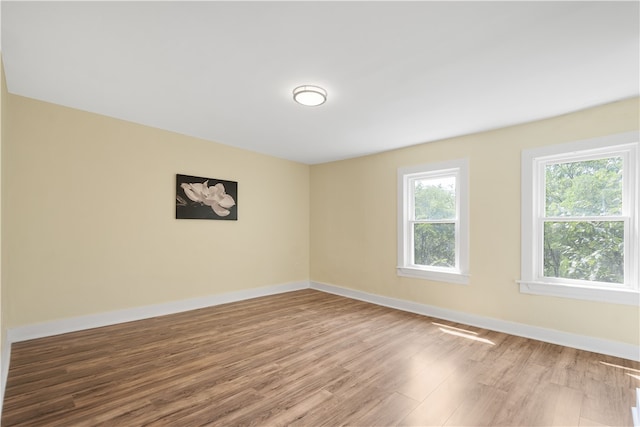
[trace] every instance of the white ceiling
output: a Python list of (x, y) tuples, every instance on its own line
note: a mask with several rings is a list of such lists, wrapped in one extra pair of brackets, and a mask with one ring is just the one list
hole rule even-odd
[[(6, 2), (2, 1), (2, 50), (9, 92), (310, 164), (358, 156), (548, 117), (639, 95), (639, 2), (626, 2), (112, 2)], [(302, 107), (292, 101), (292, 88), (302, 84), (317, 84), (328, 90), (328, 101), (320, 107)]]

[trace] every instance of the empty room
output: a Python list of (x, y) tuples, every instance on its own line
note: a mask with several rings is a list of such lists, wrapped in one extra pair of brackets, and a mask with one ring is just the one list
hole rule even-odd
[(1, 1), (0, 326), (0, 410), (2, 426), (640, 426), (640, 3), (636, 1), (441, 1), (157, 1)]

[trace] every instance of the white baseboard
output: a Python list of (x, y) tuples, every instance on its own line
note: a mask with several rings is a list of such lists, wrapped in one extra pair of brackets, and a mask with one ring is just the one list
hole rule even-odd
[(396, 309), (519, 336), (593, 352), (610, 355), (640, 362), (640, 347), (629, 344), (612, 341), (481, 316), (400, 299), (392, 298), (324, 283), (301, 281), (210, 296), (121, 310), (16, 327), (8, 330), (2, 353), (2, 386), (0, 390), (0, 401), (3, 396), (9, 367), (11, 343), (111, 325), (181, 312), (260, 297), (309, 288)]
[(456, 311), (405, 300), (397, 299), (318, 282), (301, 281), (210, 296), (90, 315), (12, 328), (8, 330), (3, 344), (0, 371), (0, 414), (1, 414), (9, 368), (12, 343), (22, 341), (154, 317), (287, 292), (311, 288), (320, 291), (396, 309), (528, 338), (588, 351), (615, 356), (631, 360), (640, 361), (640, 348), (633, 345), (512, 322)]
[(613, 356), (636, 361), (640, 361), (640, 347), (629, 344), (565, 332), (534, 326), (471, 314), (410, 301), (392, 298), (318, 282), (311, 281), (309, 286), (313, 289), (375, 304), (414, 313), (509, 334), (574, 348)]
[(155, 317), (233, 302), (309, 288), (309, 281), (302, 281), (265, 287), (248, 289), (234, 292), (153, 305), (120, 310), (47, 322), (16, 327), (8, 329), (2, 349), (0, 372), (0, 415), (1, 417), (9, 368), (12, 343), (61, 334)]
[(254, 298), (309, 288), (309, 282), (303, 281), (265, 287), (250, 289), (228, 293), (177, 301), (166, 303), (107, 312), (28, 325), (11, 328), (7, 331), (7, 340), (11, 343), (100, 327), (177, 313), (192, 310)]

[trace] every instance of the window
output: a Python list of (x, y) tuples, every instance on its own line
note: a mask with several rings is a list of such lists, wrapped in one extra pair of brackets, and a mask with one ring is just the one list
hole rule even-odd
[(468, 161), (465, 159), (403, 168), (398, 170), (398, 275), (403, 276), (464, 284), (468, 284)]
[(638, 281), (638, 133), (631, 133), (524, 151), (522, 158), (522, 277), (520, 287), (522, 292), (635, 305), (639, 304)]

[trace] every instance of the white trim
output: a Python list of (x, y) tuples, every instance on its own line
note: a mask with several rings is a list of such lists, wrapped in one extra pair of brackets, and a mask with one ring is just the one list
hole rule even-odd
[(2, 349), (0, 373), (1, 377), (0, 394), (0, 417), (2, 412), (11, 354), (11, 343), (83, 330), (166, 315), (254, 298), (310, 288), (308, 281), (303, 281), (265, 287), (248, 289), (234, 292), (153, 305), (64, 319), (41, 323), (22, 326), (8, 329)]
[(10, 343), (45, 337), (88, 329), (145, 319), (213, 306), (265, 296), (309, 288), (308, 282), (303, 281), (265, 287), (248, 289), (234, 292), (146, 306), (70, 318), (10, 328), (7, 332), (7, 336)]
[(423, 279), (457, 284), (468, 285), (470, 276), (468, 274), (464, 274), (454, 271), (447, 271), (429, 270), (407, 267), (397, 267), (397, 276)]
[(310, 288), (324, 292), (396, 309), (514, 335), (593, 352), (610, 355), (640, 362), (640, 347), (629, 344), (580, 335), (456, 311), (410, 301), (392, 298), (319, 282), (302, 281), (285, 284), (251, 289), (205, 297), (84, 316), (12, 328), (7, 331), (7, 339), (3, 346), (2, 363), (2, 387), (0, 391), (0, 405), (3, 400), (10, 359), (11, 343), (38, 338), (160, 316), (265, 296)]
[(633, 289), (618, 289), (580, 286), (558, 283), (550, 283), (527, 281), (518, 281), (521, 293), (569, 298), (625, 305), (640, 306), (640, 291)]
[[(638, 297), (640, 290), (640, 266), (637, 260), (640, 251), (638, 203), (640, 198), (639, 191), (640, 184), (637, 170), (640, 154), (637, 148), (640, 135), (638, 131), (619, 134), (523, 150), (521, 158), (521, 244), (521, 269), (520, 292), (525, 293), (629, 305), (638, 305), (640, 301)], [(622, 153), (625, 160), (625, 189), (624, 187), (625, 200), (634, 200), (633, 204), (623, 206), (623, 214), (618, 218), (625, 221), (625, 257), (625, 289), (619, 290), (613, 286), (605, 288), (607, 284), (542, 277), (542, 271), (538, 271), (542, 264), (542, 235), (538, 218), (542, 216), (542, 207), (541, 192), (536, 189), (540, 184), (542, 171), (540, 166), (546, 162), (574, 156), (590, 157)]]
[(624, 358), (629, 360), (640, 361), (640, 347), (625, 343), (570, 333), (514, 322), (481, 316), (433, 306), (405, 300), (397, 299), (323, 283), (311, 281), (309, 286), (313, 289), (375, 304), (400, 310), (478, 327), (495, 331), (588, 351)]
[[(407, 277), (459, 284), (468, 284), (469, 279), (469, 158), (462, 158), (441, 162), (424, 164), (398, 168), (397, 177), (397, 275)], [(416, 266), (413, 262), (413, 235), (409, 223), (413, 220), (410, 206), (414, 203), (411, 199), (410, 181), (421, 175), (437, 177), (442, 176), (456, 176), (456, 206), (457, 216), (455, 220), (456, 232), (456, 268), (447, 269), (425, 266)]]

